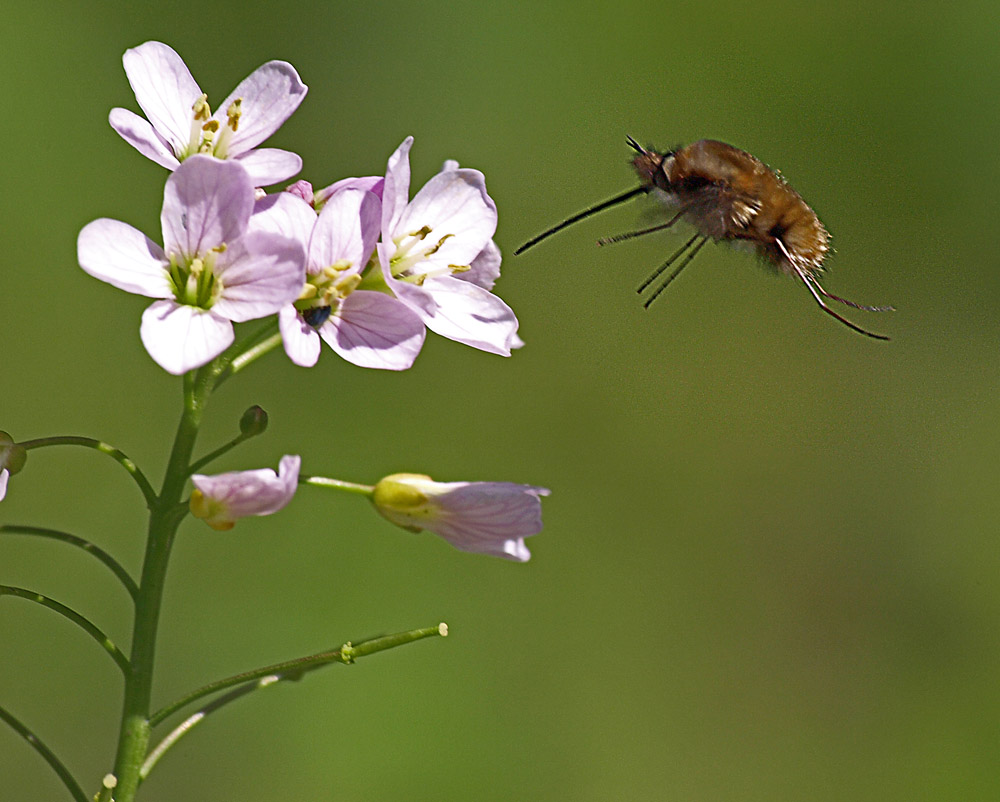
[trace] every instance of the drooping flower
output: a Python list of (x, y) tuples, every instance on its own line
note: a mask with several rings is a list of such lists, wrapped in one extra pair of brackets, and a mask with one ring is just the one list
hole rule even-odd
[(230, 472), (211, 476), (196, 474), (191, 477), (195, 489), (191, 495), (189, 504), (193, 516), (204, 520), (213, 529), (230, 530), (238, 519), (249, 516), (263, 516), (272, 514), (283, 508), (290, 502), (296, 491), (301, 461), (299, 456), (286, 455), (280, 460), (278, 474), (271, 469)]
[(26, 450), (15, 442), (10, 434), (0, 430), (0, 502), (5, 498), (9, 479), (11, 475), (19, 472), (24, 466), (27, 456)]
[(163, 248), (129, 225), (116, 220), (100, 219), (85, 226), (78, 238), (78, 259), (84, 271), (125, 291), (159, 299), (142, 314), (141, 339), (153, 359), (169, 373), (180, 374), (209, 362), (234, 342), (233, 322), (241, 322), (273, 314), (299, 296), (304, 280), (304, 252), (299, 242), (266, 231), (247, 231), (254, 200), (254, 183), (240, 163), (201, 155), (188, 158), (167, 180), (161, 217)]
[(380, 226), (380, 202), (377, 196), (366, 189), (346, 188), (334, 193), (326, 199), (318, 216), (303, 196), (306, 191), (300, 181), (293, 191), (271, 195), (257, 203), (258, 212), (251, 219), (251, 227), (278, 232), (296, 239), (306, 247), (306, 278), (298, 300), (280, 310), (279, 321), (285, 351), (294, 363), (306, 367), (317, 364), (321, 338), (342, 358), (361, 367), (402, 370), (410, 367), (422, 347), (426, 331), (420, 317), (399, 300), (386, 292), (361, 288), (362, 274), (374, 249)]
[(503, 482), (435, 482), (429, 476), (401, 473), (385, 477), (376, 484), (371, 498), (378, 512), (393, 523), (414, 532), (426, 529), (439, 535), (458, 549), (524, 562), (531, 557), (523, 539), (539, 532), (542, 528), (540, 497), (549, 495), (550, 491), (543, 487)]
[[(419, 315), (428, 328), (443, 336), (489, 352), (509, 356), (512, 345), (516, 344), (517, 319), (510, 308), (489, 291), (491, 268), (498, 268), (499, 252), (491, 242), (497, 223), (496, 207), (486, 191), (484, 177), (479, 171), (459, 168), (444, 170), (429, 180), (414, 198), (409, 201), (410, 172), (408, 154), (413, 142), (409, 136), (389, 159), (382, 196), (382, 238), (377, 250), (386, 282), (393, 292)], [(462, 280), (459, 276), (470, 271), (476, 280)], [(473, 270), (477, 257), (489, 262)]]
[(255, 186), (264, 186), (287, 179), (301, 170), (301, 157), (285, 150), (255, 147), (274, 133), (301, 103), (307, 91), (294, 68), (284, 61), (269, 61), (244, 79), (212, 114), (206, 97), (177, 53), (166, 44), (150, 41), (125, 52), (123, 62), (127, 76), (146, 119), (123, 108), (112, 109), (109, 118), (110, 124), (127, 142), (156, 163), (173, 170), (188, 157), (200, 153), (223, 159), (237, 159), (246, 168)]

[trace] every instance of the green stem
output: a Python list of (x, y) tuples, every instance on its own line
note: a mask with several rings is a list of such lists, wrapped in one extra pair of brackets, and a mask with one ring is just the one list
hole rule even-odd
[(241, 434), (232, 440), (205, 456), (201, 458), (188, 467), (188, 475), (197, 473), (203, 467), (234, 448), (244, 441), (253, 437), (255, 434)]
[(203, 686), (155, 712), (150, 718), (150, 726), (155, 726), (177, 711), (197, 700), (233, 687), (272, 676), (282, 679), (299, 679), (302, 674), (332, 663), (352, 664), (357, 658), (433, 636), (446, 636), (448, 632), (447, 625), (443, 623), (436, 626), (402, 632), (370, 639), (357, 644), (347, 643), (335, 650), (327, 651), (266, 666), (231, 676)]
[(277, 322), (271, 322), (248, 337), (231, 350), (232, 354), (227, 356), (227, 364), (219, 373), (214, 386), (217, 387), (237, 373), (282, 344), (281, 334), (277, 332)]
[(322, 487), (329, 487), (361, 495), (371, 496), (374, 490), (373, 486), (355, 483), (319, 476), (300, 477), (299, 484), (304, 484)]
[(23, 588), (5, 585), (0, 585), (0, 596), (7, 595), (18, 597), (41, 605), (61, 615), (76, 624), (99, 643), (112, 657), (126, 676), (130, 673), (129, 661), (117, 646), (95, 625), (86, 618), (72, 609), (49, 597)]
[(225, 357), (221, 357), (197, 371), (184, 375), (184, 406), (160, 493), (151, 509), (145, 555), (134, 617), (130, 672), (126, 677), (122, 717), (115, 767), (116, 786), (115, 797), (118, 802), (133, 802), (140, 780), (140, 769), (146, 757), (151, 731), (149, 719), (157, 630), (169, 557), (175, 533), (184, 515), (181, 499), (188, 476), (188, 469), (207, 401), (219, 373), (226, 364)]
[(17, 444), (27, 450), (43, 447), (62, 445), (75, 445), (90, 448), (111, 457), (117, 462), (132, 476), (146, 500), (147, 507), (151, 509), (156, 500), (155, 492), (143, 473), (130, 458), (118, 449), (104, 442), (91, 438), (75, 436), (56, 436), (36, 439), (22, 442)]
[(135, 582), (125, 569), (109, 554), (91, 542), (72, 534), (51, 529), (39, 527), (16, 525), (0, 525), (0, 534), (21, 534), (38, 536), (57, 540), (80, 548), (96, 557), (112, 571), (124, 586), (134, 601), (138, 593), (138, 587)]
[(89, 802), (87, 795), (76, 781), (67, 768), (43, 742), (34, 733), (12, 714), (0, 706), (0, 718), (19, 734), (50, 766), (60, 778), (76, 802)]

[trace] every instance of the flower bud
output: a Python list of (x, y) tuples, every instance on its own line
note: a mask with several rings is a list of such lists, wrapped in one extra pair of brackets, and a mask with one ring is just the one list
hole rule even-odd
[(262, 434), (266, 431), (269, 422), (268, 415), (264, 409), (255, 404), (246, 410), (240, 420), (240, 430), (243, 435), (249, 437), (256, 436)]

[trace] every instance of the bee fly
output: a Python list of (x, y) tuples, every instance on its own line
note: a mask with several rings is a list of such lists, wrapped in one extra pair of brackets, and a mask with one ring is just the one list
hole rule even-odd
[[(636, 289), (640, 293), (653, 288), (643, 304), (647, 309), (698, 253), (708, 240), (748, 244), (762, 260), (782, 274), (795, 276), (803, 282), (822, 310), (857, 332), (883, 341), (890, 338), (867, 330), (846, 319), (824, 302), (824, 297), (859, 310), (877, 312), (894, 310), (891, 306), (865, 306), (827, 292), (817, 280), (829, 248), (829, 235), (813, 210), (779, 174), (747, 152), (718, 141), (704, 140), (664, 153), (646, 149), (629, 136), (628, 143), (637, 153), (632, 162), (641, 182), (639, 186), (576, 214), (525, 243), (514, 252), (518, 254), (571, 224), (639, 195), (655, 191), (674, 213), (665, 223), (599, 240), (600, 246), (667, 229), (682, 219), (694, 227), (695, 233)], [(657, 280), (676, 262), (676, 267), (661, 282)]]

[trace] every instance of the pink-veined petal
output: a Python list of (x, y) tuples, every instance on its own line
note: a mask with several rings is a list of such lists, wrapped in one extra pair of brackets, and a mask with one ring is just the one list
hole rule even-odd
[(304, 320), (293, 305), (289, 304), (279, 311), (279, 329), (282, 336), (283, 347), (290, 360), (296, 365), (304, 367), (312, 367), (318, 362), (321, 346), (320, 337), (316, 330)]
[(254, 187), (245, 169), (238, 162), (220, 160), (204, 155), (195, 155), (184, 161), (167, 180), (161, 217), (165, 252), (170, 253), (178, 252), (188, 258), (203, 256), (210, 250), (224, 243), (228, 244), (240, 237), (246, 229), (254, 204)]
[(426, 242), (434, 242), (447, 235), (437, 250), (430, 258), (431, 263), (470, 265), (491, 239), (496, 230), (497, 214), (495, 205), (486, 192), (484, 177), (478, 170), (458, 169), (439, 173), (430, 179), (407, 206), (391, 230), (394, 238), (430, 226), (431, 232), (426, 235)]
[(167, 271), (168, 260), (160, 247), (141, 232), (124, 222), (103, 218), (87, 224), (78, 235), (78, 260), (83, 270), (89, 274), (127, 292), (154, 298), (172, 298), (172, 290)]
[(179, 162), (170, 143), (145, 119), (124, 108), (114, 108), (109, 115), (109, 123), (118, 134), (143, 155), (171, 171), (177, 168)]
[(229, 321), (213, 312), (178, 304), (170, 300), (161, 300), (151, 305), (143, 314), (140, 333), (143, 344), (154, 361), (171, 374), (179, 375), (205, 364), (224, 351), (234, 340), (233, 326)]
[(371, 192), (357, 189), (345, 189), (333, 195), (321, 210), (310, 241), (307, 259), (308, 264), (322, 268), (343, 260), (350, 262), (355, 273), (364, 267), (372, 253), (379, 235), (381, 206), (377, 197)]
[(247, 233), (228, 247), (216, 262), (215, 272), (223, 286), (222, 292), (211, 309), (231, 321), (242, 322), (276, 313), (284, 306), (297, 299), (305, 282), (304, 249), (297, 241), (265, 231)]
[(341, 304), (338, 310), (319, 328), (320, 335), (334, 351), (347, 361), (362, 367), (392, 370), (405, 370), (411, 366), (421, 349), (425, 336), (425, 328), (419, 317), (398, 300), (384, 293), (358, 290), (349, 295)]
[(491, 239), (471, 263), (471, 270), (454, 274), (456, 278), (470, 282), (491, 291), (500, 274), (501, 253), (494, 241)]
[(364, 177), (353, 177), (342, 179), (314, 193), (314, 202), (318, 208), (325, 204), (333, 194), (346, 189), (361, 189), (373, 192), (381, 201), (385, 179), (384, 176), (368, 176)]
[(227, 109), (236, 98), (242, 99), (239, 123), (231, 141), (230, 152), (235, 156), (250, 150), (273, 134), (297, 108), (306, 95), (307, 88), (292, 65), (285, 62), (275, 60), (262, 65), (240, 83), (236, 88), (218, 107), (214, 117), (224, 126), (227, 121)]
[(229, 529), (236, 520), (244, 517), (270, 515), (284, 508), (292, 499), (296, 491), (301, 462), (301, 458), (296, 455), (286, 455), (280, 462), (278, 473), (271, 469), (232, 472), (214, 475), (195, 474), (191, 478), (197, 493), (192, 495), (191, 511), (215, 529)]
[(389, 239), (408, 203), (410, 178), (409, 152), (413, 143), (413, 136), (408, 136), (391, 156), (388, 161), (382, 196), (382, 222), (381, 227), (384, 241)]
[(302, 169), (302, 160), (298, 154), (280, 149), (270, 148), (259, 148), (249, 152), (237, 155), (233, 158), (246, 169), (254, 186), (268, 186), (287, 179), (297, 174)]
[(2, 501), (6, 494), (9, 477), (9, 472), (6, 468), (0, 471), (0, 501)]
[(501, 299), (475, 284), (452, 277), (442, 277), (428, 280), (420, 287), (403, 282), (393, 282), (393, 288), (399, 297), (415, 310), (429, 329), (442, 336), (488, 352), (509, 356), (512, 342), (517, 330), (518, 322), (513, 312)]
[(182, 59), (172, 48), (160, 42), (150, 41), (135, 48), (127, 50), (123, 57), (123, 65), (138, 102), (146, 117), (159, 134), (167, 140), (176, 154), (186, 148), (193, 116), (192, 107), (195, 101), (202, 93)]
[(264, 231), (280, 235), (299, 242), (305, 250), (309, 244), (318, 216), (309, 203), (302, 199), (299, 195), (288, 192), (278, 192), (257, 200), (246, 232)]

